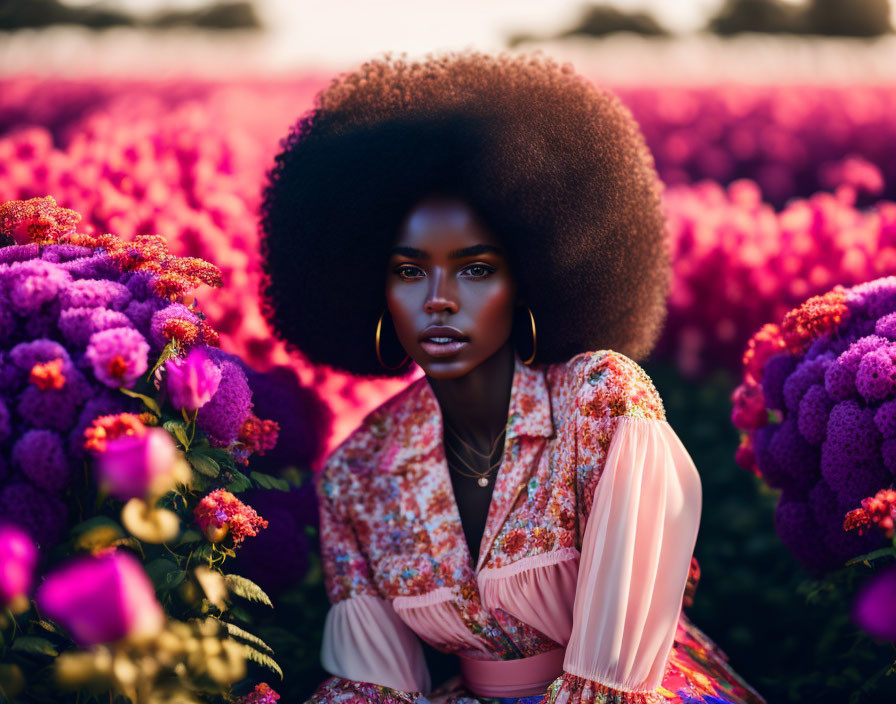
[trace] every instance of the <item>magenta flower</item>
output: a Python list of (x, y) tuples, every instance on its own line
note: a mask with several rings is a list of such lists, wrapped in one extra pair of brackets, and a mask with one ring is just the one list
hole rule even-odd
[(91, 336), (85, 355), (90, 362), (97, 380), (113, 389), (122, 386), (130, 388), (141, 374), (147, 371), (149, 346), (144, 337), (133, 328), (119, 327), (104, 330), (95, 333)]
[(18, 526), (10, 524), (0, 525), (0, 606), (9, 606), (15, 612), (20, 612), (27, 608), (27, 597), (32, 587), (34, 570), (38, 555), (36, 546), (28, 534)]
[(76, 558), (47, 576), (37, 592), (37, 603), (43, 613), (66, 629), (79, 646), (84, 647), (115, 641), (124, 638), (135, 639), (155, 635), (164, 625), (165, 615), (156, 598), (152, 583), (138, 560), (126, 552), (116, 550), (98, 557), (86, 557)]
[(166, 364), (168, 393), (175, 408), (196, 411), (210, 401), (217, 391), (222, 378), (222, 369), (210, 360), (204, 348), (195, 346), (184, 359), (169, 359)]
[(861, 628), (876, 638), (891, 641), (896, 641), (896, 565), (890, 565), (871, 577), (860, 589), (853, 603), (852, 612), (852, 619)]
[(171, 487), (177, 448), (167, 431), (158, 427), (151, 427), (141, 435), (123, 435), (108, 442), (105, 450), (96, 454), (95, 466), (100, 487), (110, 495), (123, 501), (133, 498), (143, 498), (164, 493)]

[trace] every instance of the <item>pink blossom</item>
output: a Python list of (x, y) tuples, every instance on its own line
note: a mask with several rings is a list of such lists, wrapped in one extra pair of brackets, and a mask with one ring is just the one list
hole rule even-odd
[(18, 526), (11, 524), (0, 525), (0, 606), (13, 605), (13, 610), (21, 610), (15, 608), (17, 602), (25, 602), (33, 584), (33, 573), (37, 560), (38, 553), (35, 544), (27, 533)]
[(61, 625), (82, 648), (126, 638), (140, 638), (155, 635), (164, 625), (165, 615), (156, 598), (152, 583), (138, 560), (121, 549), (96, 557), (78, 557), (47, 576), (37, 593), (37, 603), (44, 614)]
[(176, 455), (176, 447), (167, 431), (158, 427), (150, 427), (141, 435), (123, 435), (107, 442), (105, 450), (96, 454), (96, 472), (101, 488), (116, 498), (125, 501), (132, 498), (144, 498), (149, 495), (163, 493), (170, 487)]
[(222, 369), (210, 360), (204, 348), (195, 346), (184, 359), (169, 359), (166, 364), (167, 386), (171, 401), (175, 408), (195, 411), (202, 407), (215, 395), (222, 378)]

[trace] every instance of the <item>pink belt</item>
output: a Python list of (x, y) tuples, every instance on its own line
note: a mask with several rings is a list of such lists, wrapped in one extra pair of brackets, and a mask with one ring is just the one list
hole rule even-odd
[(518, 697), (544, 694), (547, 687), (552, 681), (562, 674), (565, 648), (556, 649), (525, 658), (510, 660), (480, 660), (468, 658), (458, 654), (460, 665), (462, 683), (474, 694), (485, 697)]

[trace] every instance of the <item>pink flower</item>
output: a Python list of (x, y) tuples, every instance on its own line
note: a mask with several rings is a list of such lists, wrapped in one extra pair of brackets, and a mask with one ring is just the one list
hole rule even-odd
[(214, 395), (218, 389), (222, 378), (222, 370), (210, 360), (203, 347), (194, 347), (185, 358), (168, 360), (166, 364), (167, 384), (172, 403), (176, 408), (194, 411), (205, 405)]
[(238, 704), (273, 704), (280, 699), (280, 695), (266, 683), (261, 683), (256, 685), (253, 691), (238, 700)]
[(861, 628), (876, 638), (891, 641), (896, 641), (896, 565), (889, 565), (871, 578), (860, 588), (852, 607), (852, 619)]
[(20, 612), (27, 608), (27, 597), (32, 587), (33, 573), (37, 560), (37, 548), (28, 534), (18, 526), (11, 524), (0, 525), (0, 606), (10, 606), (14, 612)]
[(133, 498), (141, 498), (164, 493), (171, 487), (177, 448), (167, 431), (158, 427), (149, 427), (144, 434), (122, 435), (107, 442), (105, 450), (96, 454), (96, 469), (100, 487), (112, 496), (124, 501)]
[(734, 390), (731, 399), (733, 405), (731, 420), (736, 427), (742, 430), (752, 430), (767, 424), (768, 414), (761, 385), (753, 383), (743, 383)]
[(82, 648), (125, 638), (137, 639), (157, 634), (164, 627), (165, 615), (155, 596), (154, 587), (139, 561), (126, 552), (116, 550), (98, 557), (86, 557), (76, 558), (47, 576), (37, 593), (37, 603), (44, 614), (61, 625)]

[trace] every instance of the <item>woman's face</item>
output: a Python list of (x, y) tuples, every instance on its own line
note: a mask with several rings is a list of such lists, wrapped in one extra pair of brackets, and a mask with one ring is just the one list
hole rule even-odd
[(412, 359), (432, 378), (455, 378), (464, 376), (498, 351), (510, 338), (516, 299), (516, 286), (499, 241), (476, 217), (472, 210), (460, 199), (432, 196), (422, 201), (410, 211), (402, 225), (390, 256), (386, 282), (386, 301), (400, 342)]

